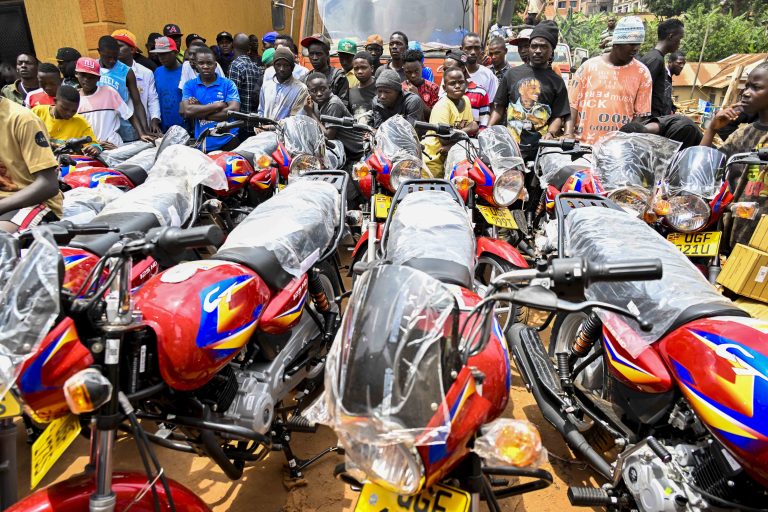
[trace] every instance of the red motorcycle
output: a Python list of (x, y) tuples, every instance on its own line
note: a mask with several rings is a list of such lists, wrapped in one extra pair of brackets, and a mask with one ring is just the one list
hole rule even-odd
[[(384, 258), (381, 262), (359, 263), (354, 271), (362, 274), (355, 284), (343, 324), (330, 352), (322, 410), (315, 417), (333, 427), (345, 452), (346, 463), (336, 468), (337, 475), (360, 491), (357, 508), (436, 510), (476, 510), (483, 498), (492, 510), (499, 510), (499, 499), (543, 488), (553, 482), (550, 473), (534, 467), (542, 452), (538, 431), (531, 423), (498, 418), (508, 403), (510, 382), (509, 357), (505, 340), (494, 314), (479, 317), (469, 312), (482, 301), (473, 291), (475, 238), (461, 198), (449, 182), (442, 180), (416, 180), (404, 183), (395, 194), (382, 239)], [(497, 477), (532, 478), (527, 483), (500, 481)]]

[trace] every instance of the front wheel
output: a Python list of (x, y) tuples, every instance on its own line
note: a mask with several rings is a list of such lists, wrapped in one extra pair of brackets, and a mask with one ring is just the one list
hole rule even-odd
[[(491, 254), (483, 254), (478, 259), (475, 269), (475, 290), (480, 296), (484, 296), (487, 291), (490, 284), (498, 275), (518, 269), (518, 267), (503, 259)], [(529, 319), (529, 309), (524, 307), (507, 303), (502, 305), (497, 306), (495, 310), (497, 319), (503, 332), (507, 331), (508, 327), (514, 323), (522, 323), (527, 324)]]

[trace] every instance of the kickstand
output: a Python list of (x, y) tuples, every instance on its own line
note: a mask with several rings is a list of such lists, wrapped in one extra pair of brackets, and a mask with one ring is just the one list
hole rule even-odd
[(288, 440), (282, 444), (282, 449), (287, 460), (291, 479), (298, 479), (303, 478), (302, 471), (319, 460), (326, 455), (332, 453), (336, 453), (343, 454), (343, 449), (338, 446), (331, 446), (312, 457), (308, 459), (300, 459), (296, 457), (291, 448)]

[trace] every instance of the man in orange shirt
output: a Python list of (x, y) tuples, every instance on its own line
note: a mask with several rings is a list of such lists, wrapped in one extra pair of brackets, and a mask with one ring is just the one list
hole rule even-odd
[(641, 19), (630, 16), (621, 19), (616, 25), (613, 36), (613, 46), (610, 52), (593, 58), (585, 62), (575, 74), (569, 93), (571, 117), (574, 121), (575, 133), (566, 133), (566, 138), (576, 136), (582, 143), (593, 144), (597, 142), (607, 134), (617, 130), (634, 119), (650, 116), (651, 108), (652, 79), (648, 69), (635, 58), (645, 36), (645, 30)]

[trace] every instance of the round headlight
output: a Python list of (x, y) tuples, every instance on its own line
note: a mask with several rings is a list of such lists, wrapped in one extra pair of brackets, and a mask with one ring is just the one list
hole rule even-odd
[(293, 158), (290, 167), (290, 174), (294, 176), (302, 176), (307, 170), (321, 170), (322, 166), (321, 161), (315, 156), (304, 154), (300, 154)]
[(693, 232), (705, 226), (710, 217), (710, 209), (708, 204), (698, 196), (689, 194), (672, 197), (668, 201), (670, 206), (669, 211), (665, 218), (666, 222), (674, 229), (681, 232)]
[(634, 214), (640, 217), (644, 212), (648, 204), (650, 197), (648, 192), (644, 189), (640, 187), (633, 187), (622, 187), (614, 190), (608, 194), (608, 198), (622, 208), (628, 213)]
[(420, 459), (413, 450), (409, 449), (404, 444), (377, 445), (369, 443), (362, 443), (350, 440), (343, 432), (337, 432), (339, 439), (345, 450), (348, 468), (358, 474), (363, 473), (366, 479), (384, 488), (396, 493), (407, 495), (414, 494), (420, 490), (424, 472)]
[(399, 161), (394, 165), (390, 173), (390, 184), (393, 190), (396, 191), (402, 182), (412, 179), (418, 179), (422, 177), (422, 169), (423, 165), (421, 161), (414, 159), (408, 158)]
[(520, 171), (513, 169), (501, 172), (496, 178), (493, 189), (493, 198), (495, 203), (499, 206), (508, 206), (515, 202), (519, 197), (524, 185), (524, 179), (523, 175)]

